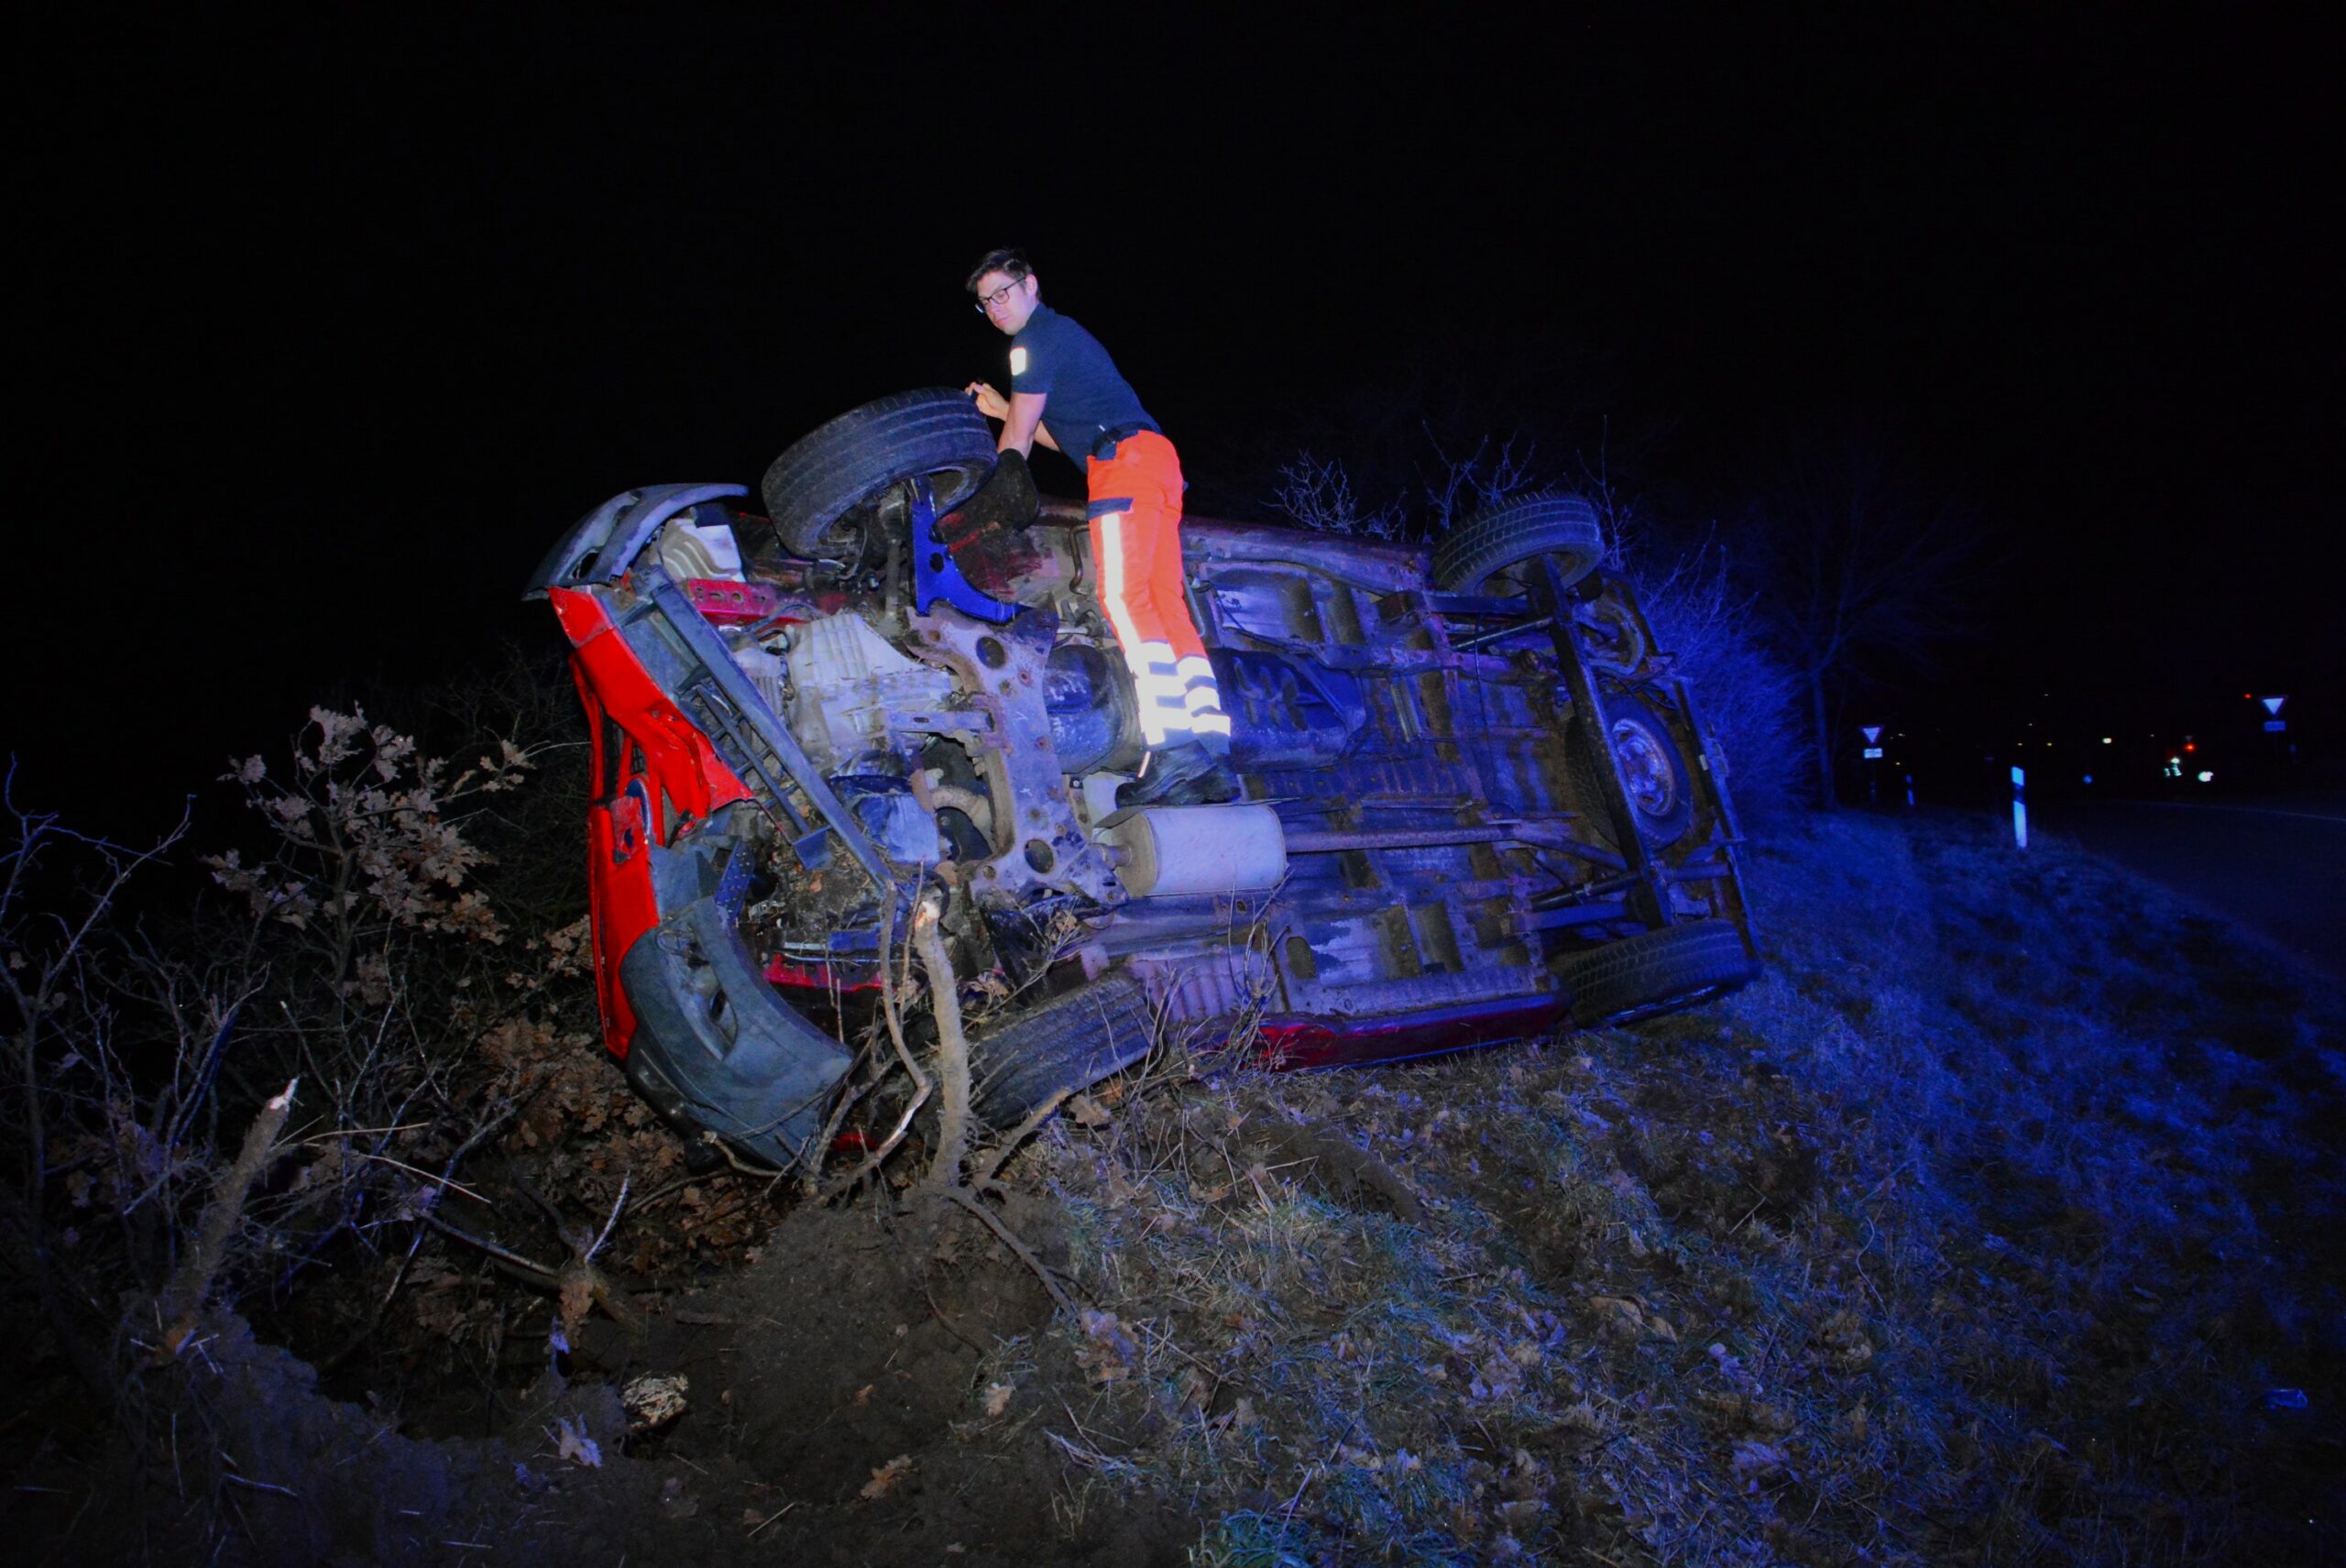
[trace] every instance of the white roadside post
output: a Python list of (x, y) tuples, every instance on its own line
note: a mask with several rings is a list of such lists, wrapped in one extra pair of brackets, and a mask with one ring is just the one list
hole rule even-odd
[(2024, 769), (2016, 765), (2011, 768), (2013, 801), (2013, 827), (2017, 847), (2024, 850), (2028, 845), (2028, 830), (2025, 800), (2025, 781)]

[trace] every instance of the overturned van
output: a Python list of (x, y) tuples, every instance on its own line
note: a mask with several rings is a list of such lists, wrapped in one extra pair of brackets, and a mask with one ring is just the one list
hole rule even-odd
[(1599, 568), (1601, 530), (1584, 500), (1552, 492), (1502, 503), (1427, 549), (1194, 517), (1182, 529), (1192, 611), (1218, 678), (1244, 797), (1227, 804), (1117, 810), (1113, 797), (1144, 757), (1131, 683), (1096, 599), (1082, 504), (1045, 499), (1023, 528), (967, 506), (994, 466), (991, 428), (959, 391), (902, 393), (849, 412), (806, 436), (773, 463), (755, 500), (738, 484), (660, 485), (616, 496), (572, 527), (531, 580), (565, 631), (596, 746), (587, 827), (598, 997), (608, 1047), (663, 1116), (783, 1166), (803, 1157), (825, 1124), (851, 1056), (810, 1014), (879, 981), (886, 948), (921, 898), (937, 904), (956, 970), (991, 1000), (971, 1014), (977, 1111), (998, 1124), (1134, 1063), (1168, 1032), (1207, 1045), (1236, 1036), (1262, 1061), (1301, 1068), (1396, 1059), (1687, 1007), (1745, 984), (1758, 970), (1722, 761), (1624, 579)]

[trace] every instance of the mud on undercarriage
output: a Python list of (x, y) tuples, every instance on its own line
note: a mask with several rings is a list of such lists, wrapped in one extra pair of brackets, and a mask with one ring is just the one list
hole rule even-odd
[(1265, 1059), (1294, 1067), (1395, 1058), (1685, 1006), (1739, 986), (1757, 970), (1722, 761), (1623, 577), (1601, 569), (1597, 519), (1577, 497), (1542, 494), (1502, 504), (1427, 551), (1274, 527), (1192, 518), (1183, 527), (1193, 612), (1218, 676), (1245, 796), (1232, 805), (1115, 811), (1113, 794), (1142, 759), (1130, 681), (1094, 598), (1080, 503), (1047, 502), (1023, 530), (969, 503), (992, 465), (992, 435), (958, 392), (909, 393), (854, 411), (795, 444), (768, 473), (762, 517), (739, 486), (664, 486), (618, 496), (575, 526), (533, 578), (565, 627), (597, 747), (588, 828), (599, 992), (608, 1047), (662, 1113), (785, 1166), (808, 1153), (851, 1057), (813, 1017), (876, 985), (891, 933), (904, 933), (915, 897), (941, 898), (957, 971), (987, 993), (973, 1032), (980, 1113), (998, 1123), (1136, 1061), (1166, 1030), (1209, 1043), (1240, 1027)]

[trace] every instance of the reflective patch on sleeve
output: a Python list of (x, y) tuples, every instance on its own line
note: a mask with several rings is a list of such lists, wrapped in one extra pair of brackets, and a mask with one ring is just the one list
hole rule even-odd
[(1025, 375), (1028, 365), (1028, 350), (1023, 346), (1014, 346), (1011, 349), (1009, 361), (1011, 372), (1014, 378)]

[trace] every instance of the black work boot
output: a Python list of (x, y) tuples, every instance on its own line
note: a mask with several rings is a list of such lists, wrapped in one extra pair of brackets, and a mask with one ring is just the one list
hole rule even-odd
[(1240, 796), (1239, 782), (1228, 761), (1227, 741), (1219, 736), (1189, 739), (1147, 755), (1141, 776), (1119, 787), (1114, 799), (1118, 807), (1196, 806), (1228, 802)]

